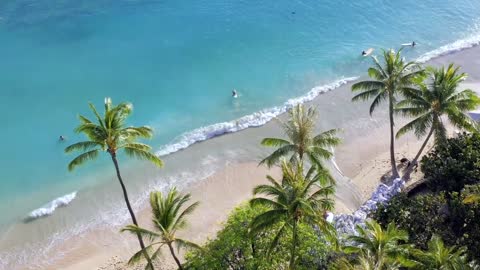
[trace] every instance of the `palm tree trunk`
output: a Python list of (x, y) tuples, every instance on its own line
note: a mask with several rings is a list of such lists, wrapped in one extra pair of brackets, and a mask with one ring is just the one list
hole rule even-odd
[[(111, 153), (110, 152), (116, 171), (118, 180), (119, 180), (123, 193), (124, 198), (129, 212), (133, 223), (134, 223), (134, 225), (138, 226), (138, 224), (135, 215), (131, 206), (129, 200), (126, 188), (124, 184), (121, 176), (119, 167), (115, 152)], [(152, 270), (154, 269), (154, 267), (150, 257), (146, 251), (145, 250), (144, 255), (145, 257)], [(138, 232), (137, 235), (138, 239), (141, 249), (144, 250), (145, 246), (142, 238), (140, 234)]]
[(432, 135), (435, 129), (436, 128), (432, 125), (431, 129), (425, 140), (420, 149), (410, 164), (407, 168), (405, 173), (402, 177), (402, 180), (406, 181), (409, 180), (410, 176), (413, 171), (413, 169), (416, 165), (418, 162), (418, 160), (423, 151)]
[(183, 270), (182, 264), (181, 263), (175, 254), (174, 250), (171, 243), (166, 244), (168, 245), (170, 252), (173, 257), (175, 261), (178, 266), (178, 268), (179, 270)]
[(293, 225), (293, 232), (292, 245), (290, 262), (289, 266), (289, 270), (294, 270), (295, 268), (295, 258), (296, 254), (297, 238), (297, 221), (295, 218)]
[(396, 164), (395, 155), (395, 141), (394, 126), (393, 105), (393, 96), (394, 95), (390, 94), (389, 99), (389, 110), (390, 130), (390, 154), (392, 173), (392, 179), (395, 179), (399, 177), (399, 175)]

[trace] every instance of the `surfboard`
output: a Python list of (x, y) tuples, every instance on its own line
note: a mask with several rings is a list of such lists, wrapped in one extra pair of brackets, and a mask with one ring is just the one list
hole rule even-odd
[(373, 48), (370, 48), (365, 51), (365, 55), (362, 56), (366, 57), (372, 54), (374, 50)]
[(402, 46), (412, 46), (412, 43), (404, 43), (402, 44), (400, 45)]

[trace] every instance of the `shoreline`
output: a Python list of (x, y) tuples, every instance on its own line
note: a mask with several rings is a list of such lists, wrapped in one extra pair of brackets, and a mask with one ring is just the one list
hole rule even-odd
[[(350, 114), (342, 124), (350, 129), (342, 133), (346, 143), (337, 148), (335, 155), (338, 165), (344, 174), (353, 180), (353, 184), (360, 189), (361, 200), (368, 196), (378, 183), (372, 174), (364, 172), (373, 161), (375, 165), (377, 159), (386, 152), (378, 149), (386, 149), (384, 137), (386, 118), (382, 116), (384, 112), (380, 111), (374, 114), (373, 118), (367, 117), (368, 113), (365, 109), (368, 103), (352, 105), (345, 114)], [(213, 204), (219, 208), (212, 217), (203, 219), (204, 225), (208, 229), (191, 234), (204, 239), (208, 236), (212, 236), (218, 227), (220, 222), (225, 219), (226, 215), (234, 206), (250, 197), (252, 185), (258, 184), (260, 180), (264, 179), (265, 171), (255, 165), (256, 153), (252, 156), (248, 157), (246, 162), (242, 161), (234, 164), (225, 164), (211, 176), (204, 180), (199, 180), (186, 190), (191, 191), (193, 196), (208, 204)], [(88, 269), (102, 265), (115, 255), (123, 257), (136, 248), (136, 244), (127, 234), (119, 237), (123, 243), (116, 243), (116, 249), (121, 245), (126, 245), (117, 252), (102, 252), (101, 250), (111, 251), (111, 246), (106, 246), (91, 248), (80, 243), (80, 247), (54, 264), (52, 269)], [(274, 134), (279, 135), (279, 130), (271, 120), (270, 122), (258, 128), (248, 128), (239, 132), (231, 133), (194, 144), (184, 151), (176, 152), (180, 155), (186, 155), (190, 148), (196, 148), (190, 152), (208, 148), (218, 142), (227, 143), (234, 137), (251, 136), (255, 139)], [(232, 181), (245, 192), (239, 192), (235, 190), (220, 203), (211, 198), (203, 197), (198, 194), (202, 190), (218, 189), (221, 184), (226, 184), (220, 176), (238, 180), (245, 171), (252, 172), (250, 176), (254, 180), (247, 183)], [(307, 104), (321, 107), (323, 113), (334, 112), (338, 105), (332, 103), (351, 98), (350, 91), (341, 91), (349, 88), (351, 82), (340, 87), (318, 96)], [(476, 47), (451, 54), (441, 56), (432, 60), (430, 64), (444, 64), (454, 59), (457, 64), (462, 65), (457, 59), (461, 53), (465, 54), (463, 60), (471, 66), (471, 70), (478, 71), (479, 65), (474, 66), (474, 57), (467, 57), (471, 54), (480, 55), (480, 47)], [(410, 148), (414, 149), (415, 139), (411, 134), (399, 140), (397, 152), (402, 151), (408, 152)], [(101, 232), (94, 232), (80, 237), (83, 243), (90, 242), (92, 236), (107, 240), (113, 231), (108, 231)], [(336, 123), (323, 124), (321, 114), (318, 125), (323, 131)], [(140, 223), (145, 224), (149, 218), (144, 209), (140, 215)], [(355, 126), (357, 118), (364, 118), (359, 127)], [(342, 205), (343, 211), (355, 211), (350, 207)], [(367, 130), (370, 134), (358, 134), (357, 127), (361, 132)], [(61, 245), (53, 250), (62, 251), (65, 246)], [(96, 248), (101, 255), (95, 255), (92, 259), (91, 254), (96, 253)], [(407, 145), (408, 150), (402, 150), (401, 145)], [(468, 73), (475, 73), (472, 71), (461, 69)], [(471, 76), (474, 81), (479, 79), (475, 76)], [(263, 152), (269, 152), (269, 149), (262, 149)], [(332, 101), (328, 96), (336, 98)], [(361, 112), (361, 117), (355, 112)], [(228, 190), (228, 184), (223, 190)], [(369, 185), (373, 183), (373, 189)], [(364, 179), (369, 178), (370, 182)], [(381, 170), (381, 166), (377, 169)]]
[[(380, 139), (386, 131), (388, 126), (382, 125), (376, 129), (372, 130), (367, 136), (357, 138), (346, 144), (343, 144), (336, 149), (335, 155), (338, 165), (344, 174), (352, 179), (356, 186), (360, 189), (363, 201), (367, 200), (373, 191), (380, 183), (379, 179), (385, 172), (389, 170), (389, 152), (377, 149), (389, 149), (386, 147), (378, 147), (378, 145), (388, 143), (388, 140), (384, 141), (380, 140), (376, 141), (377, 147), (373, 146), (373, 152), (371, 141), (376, 138)], [(192, 237), (191, 239), (200, 243), (204, 242), (209, 236), (214, 238), (214, 234), (220, 227), (220, 222), (224, 221), (230, 210), (240, 203), (252, 196), (244, 192), (240, 196), (237, 192), (235, 198), (222, 202), (230, 205), (214, 215), (216, 217), (211, 220), (207, 230), (189, 230), (183, 234)], [(234, 164), (229, 164), (226, 168), (203, 181), (196, 182), (196, 186), (202, 186), (207, 189), (215, 190), (216, 187), (222, 190), (222, 185), (225, 184), (222, 180), (222, 175), (226, 176), (228, 171), (235, 167), (239, 169), (251, 166), (258, 168), (254, 164), (244, 163)], [(416, 154), (422, 141), (415, 138), (412, 134), (408, 134), (397, 141), (397, 159), (404, 157), (411, 157)], [(335, 213), (351, 213), (357, 209), (347, 209), (337, 198)], [(105, 264), (105, 260), (92, 260), (92, 266), (104, 265), (102, 269), (110, 269), (111, 264)], [(447, 63), (459, 53), (442, 57), (443, 61), (436, 60), (437, 64)], [(355, 148), (358, 154), (354, 157), (346, 157), (352, 153), (351, 148), (360, 145), (367, 145), (367, 148)], [(421, 176), (420, 173), (412, 174), (412, 183)], [(480, 55), (480, 47), (467, 50)], [(193, 188), (188, 190), (195, 199), (197, 190)], [(264, 168), (256, 172), (261, 179), (264, 179), (265, 173), (261, 178)], [(78, 270), (82, 269), (75, 266), (66, 268), (68, 270)], [(204, 196), (202, 201), (212, 204), (212, 201)], [(323, 98), (318, 96), (313, 102), (308, 102), (314, 104)], [(255, 182), (250, 182), (242, 187), (249, 185), (251, 190)], [(191, 224), (196, 224), (197, 220), (192, 216)], [(117, 257), (116, 264), (121, 264), (121, 257)], [(149, 214), (142, 213), (140, 217), (144, 218)], [(203, 194), (210, 194), (214, 193), (206, 192)], [(430, 141), (428, 148), (432, 145)], [(224, 177), (227, 179), (233, 179), (228, 177)], [(343, 87), (349, 86), (349, 83)], [(237, 176), (233, 178), (242, 178)]]

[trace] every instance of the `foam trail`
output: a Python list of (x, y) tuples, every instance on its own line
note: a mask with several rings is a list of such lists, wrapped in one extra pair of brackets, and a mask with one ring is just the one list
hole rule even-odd
[(358, 79), (358, 77), (348, 77), (325, 85), (314, 87), (305, 95), (295, 98), (289, 100), (282, 105), (259, 111), (245, 116), (233, 121), (218, 123), (193, 130), (185, 133), (175, 139), (173, 143), (163, 146), (157, 153), (157, 155), (163, 156), (186, 148), (191, 145), (223, 134), (236, 132), (251, 127), (257, 127), (265, 124), (279, 115), (286, 112), (289, 109), (298, 104), (311, 101), (320, 94), (330, 91), (354, 80)]
[(71, 193), (70, 193), (58, 198), (57, 198), (43, 206), (33, 211), (29, 214), (27, 219), (30, 220), (36, 219), (45, 216), (50, 215), (59, 207), (65, 206), (75, 199), (77, 193), (76, 191)]

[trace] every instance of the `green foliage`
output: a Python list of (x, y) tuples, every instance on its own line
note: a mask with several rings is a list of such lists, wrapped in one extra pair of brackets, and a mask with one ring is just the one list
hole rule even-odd
[(282, 158), (287, 158), (292, 162), (297, 163), (307, 157), (311, 163), (322, 168), (322, 160), (332, 158), (332, 154), (330, 148), (336, 146), (340, 143), (340, 139), (336, 136), (337, 130), (334, 129), (323, 132), (317, 135), (313, 135), (315, 128), (315, 123), (317, 114), (314, 108), (306, 108), (300, 104), (288, 111), (288, 122), (282, 123), (282, 127), (288, 139), (270, 138), (266, 138), (262, 140), (261, 145), (279, 148), (270, 155), (260, 162), (260, 164), (265, 164), (270, 167), (278, 163)]
[(421, 170), (423, 171), (425, 179), (430, 189), (434, 191), (460, 191), (466, 185), (472, 185), (480, 182), (480, 135), (477, 133), (469, 135), (461, 135), (456, 138), (451, 138), (443, 143), (436, 146), (434, 150), (422, 158), (421, 165)]
[(423, 137), (430, 129), (434, 130), (437, 142), (442, 141), (446, 139), (446, 130), (440, 117), (445, 116), (455, 127), (472, 131), (477, 130), (477, 124), (469, 117), (468, 112), (477, 108), (480, 104), (480, 99), (474, 91), (467, 89), (460, 91), (458, 89), (462, 81), (468, 76), (464, 73), (459, 73), (459, 68), (451, 64), (446, 69), (443, 67), (437, 69), (432, 67), (427, 69), (428, 79), (425, 83), (420, 84), (420, 89), (407, 89), (403, 94), (405, 99), (399, 102), (396, 107), (396, 111), (404, 115), (416, 118), (398, 130), (397, 137), (413, 130), (417, 137)]
[(75, 143), (65, 148), (66, 153), (77, 151), (82, 153), (71, 161), (67, 167), (70, 171), (90, 160), (94, 159), (98, 156), (99, 152), (106, 151), (114, 157), (119, 149), (123, 149), (127, 155), (137, 158), (149, 161), (158, 166), (163, 166), (163, 161), (151, 153), (151, 146), (136, 141), (140, 138), (144, 138), (148, 139), (152, 137), (153, 133), (152, 129), (148, 126), (136, 127), (126, 125), (125, 121), (132, 112), (133, 108), (131, 104), (127, 103), (121, 103), (114, 106), (110, 98), (105, 98), (104, 115), (100, 115), (93, 104), (89, 104), (91, 110), (96, 119), (91, 120), (84, 116), (79, 115), (80, 125), (74, 130), (78, 133), (82, 133), (87, 137), (87, 141)]
[(379, 205), (377, 210), (373, 213), (373, 218), (379, 222), (383, 226), (387, 226), (390, 222), (394, 222), (401, 228), (408, 232), (411, 243), (415, 243), (416, 246), (423, 249), (427, 248), (427, 242), (431, 239), (432, 235), (440, 230), (448, 231), (447, 221), (447, 217), (444, 213), (446, 209), (447, 201), (443, 193), (438, 195), (429, 194), (410, 198), (405, 193), (401, 193), (391, 199), (387, 204)]
[(334, 203), (332, 197), (334, 190), (333, 186), (328, 186), (323, 179), (326, 179), (324, 170), (315, 175), (316, 167), (311, 167), (308, 173), (304, 175), (302, 163), (298, 164), (287, 163), (285, 161), (282, 165), (282, 180), (278, 181), (267, 175), (270, 184), (260, 185), (254, 188), (253, 195), (262, 195), (262, 197), (257, 197), (250, 200), (252, 206), (259, 205), (267, 207), (267, 210), (254, 218), (251, 223), (251, 235), (257, 235), (266, 231), (274, 232), (275, 236), (270, 245), (270, 247), (267, 251), (267, 256), (269, 256), (272, 250), (276, 247), (279, 240), (286, 235), (292, 233), (292, 238), (289, 269), (293, 270), (296, 265), (297, 255), (296, 251), (298, 243), (298, 228), (299, 224), (317, 225), (320, 230), (325, 233), (332, 234), (333, 228), (323, 217), (323, 213), (327, 210), (331, 210)]
[(444, 193), (420, 195), (413, 198), (409, 198), (404, 194), (400, 194), (391, 199), (387, 204), (379, 206), (377, 210), (373, 215), (374, 219), (384, 226), (391, 222), (395, 222), (400, 228), (406, 230), (410, 236), (410, 243), (421, 249), (428, 249), (428, 243), (434, 234), (440, 236), (447, 246), (465, 246), (470, 259), (480, 260), (480, 204), (465, 204), (464, 201), (469, 195), (478, 191), (479, 186), (473, 187), (467, 186), (461, 194), (454, 192), (447, 197)]
[(453, 270), (462, 269), (473, 269), (468, 266), (469, 263), (466, 254), (466, 248), (462, 247), (458, 248), (454, 246), (450, 247), (446, 247), (444, 243), (440, 237), (434, 234), (428, 244), (428, 250), (410, 249), (411, 258), (409, 262), (412, 266), (409, 268), (417, 270), (426, 270), (449, 269)]
[[(203, 247), (203, 251), (193, 250), (186, 255), (187, 262), (184, 268), (192, 270), (222, 270), (226, 269), (239, 270), (256, 270), (285, 269), (288, 264), (291, 238), (288, 234), (281, 238), (268, 259), (266, 253), (269, 248), (271, 243), (275, 236), (274, 231), (278, 226), (271, 230), (265, 231), (253, 237), (249, 232), (249, 225), (253, 218), (266, 211), (269, 208), (262, 206), (256, 206), (252, 207), (248, 204), (244, 204), (233, 211), (221, 230), (217, 234), (216, 238), (207, 242)], [(311, 270), (316, 269), (323, 269), (326, 263), (328, 247), (326, 245), (326, 240), (320, 237), (317, 233), (311, 226), (301, 224), (298, 231), (299, 243), (297, 251), (298, 252), (297, 269)]]
[(385, 231), (376, 221), (372, 220), (366, 222), (365, 228), (358, 225), (356, 229), (359, 235), (358, 236), (352, 235), (347, 239), (354, 245), (348, 245), (343, 248), (344, 252), (348, 254), (355, 254), (356, 256), (350, 263), (344, 258), (340, 259), (333, 268), (340, 269), (344, 267), (347, 269), (358, 269), (357, 266), (362, 266), (366, 269), (377, 269), (381, 270), (394, 269), (399, 269), (401, 259), (407, 252), (407, 247), (404, 243), (408, 240), (408, 235), (406, 231), (398, 229), (394, 222), (387, 225)]
[(126, 231), (143, 236), (142, 237), (150, 239), (152, 243), (132, 256), (128, 263), (133, 264), (142, 259), (142, 255), (146, 252), (151, 253), (150, 257), (153, 261), (158, 257), (163, 246), (167, 246), (170, 250), (171, 254), (177, 263), (179, 268), (182, 269), (182, 266), (177, 258), (172, 246), (176, 245), (178, 249), (185, 248), (200, 249), (200, 247), (194, 243), (176, 237), (176, 232), (186, 227), (187, 224), (186, 217), (192, 213), (199, 204), (198, 202), (185, 206), (190, 199), (190, 194), (180, 195), (175, 188), (172, 188), (165, 197), (161, 192), (150, 192), (150, 203), (152, 210), (152, 222), (156, 231), (152, 231), (135, 225), (129, 225), (123, 228), (121, 232)]

